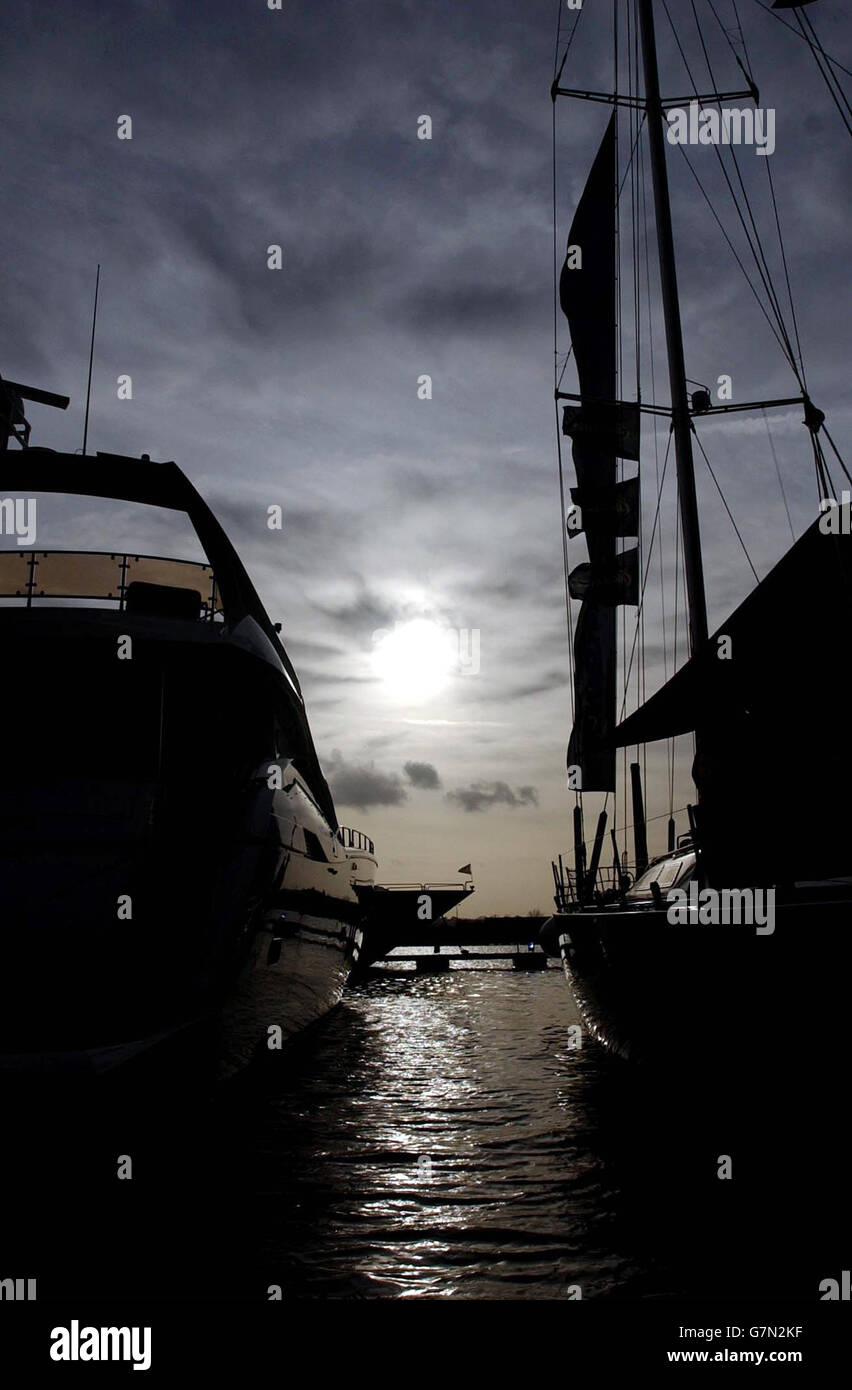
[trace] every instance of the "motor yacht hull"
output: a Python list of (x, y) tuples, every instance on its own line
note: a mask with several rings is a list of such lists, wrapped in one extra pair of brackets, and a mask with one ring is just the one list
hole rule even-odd
[[(271, 1055), (339, 1002), (351, 966), (362, 909), (349, 881), (345, 853), (298, 767), (281, 749), (289, 735), (264, 643), (244, 625), (238, 640), (220, 625), (166, 621), (108, 611), (16, 610), (0, 609), (0, 638), (9, 669), (23, 674), (0, 693), (1, 727), (14, 732), (0, 787), (0, 1075), (91, 1075), (147, 1066), (177, 1077), (184, 1063), (218, 1077), (234, 1073), (260, 1055)], [(134, 659), (117, 661), (117, 642), (130, 637)]]
[[(357, 891), (364, 914), (360, 926), (361, 936), (356, 972), (361, 973), (386, 956), (397, 946), (427, 946), (435, 937), (437, 923), (470, 894), (472, 888), (461, 886), (444, 888), (421, 885), (411, 887), (374, 885), (357, 885)], [(443, 943), (448, 944), (449, 932)]]

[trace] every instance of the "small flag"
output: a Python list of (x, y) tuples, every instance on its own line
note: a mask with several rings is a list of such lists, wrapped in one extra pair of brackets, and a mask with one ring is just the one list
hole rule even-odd
[(458, 873), (468, 875), (472, 875), (472, 870), (471, 863), (467, 865), (462, 867), (457, 870)]

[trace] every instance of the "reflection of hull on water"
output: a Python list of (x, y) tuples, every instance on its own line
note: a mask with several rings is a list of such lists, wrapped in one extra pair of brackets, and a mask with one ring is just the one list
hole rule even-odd
[(670, 925), (663, 910), (576, 911), (557, 914), (542, 927), (541, 942), (549, 954), (560, 957), (586, 1028), (614, 1053), (648, 1064), (691, 1067), (702, 1061), (714, 1068), (726, 1059), (787, 1065), (801, 1044), (803, 1031), (827, 1050), (843, 1044), (841, 1034), (849, 976), (852, 903), (845, 892), (776, 906), (774, 932), (758, 936), (754, 926)]
[[(180, 586), (123, 590), (127, 557), (101, 556), (98, 563), (125, 561), (110, 607), (0, 606), (0, 635), (5, 671), (0, 706), (5, 751), (0, 784), (0, 1072), (22, 1074), (109, 1071), (124, 1063), (161, 1059), (168, 1070), (180, 1059), (226, 1075), (309, 1025), (339, 1001), (348, 974), (360, 909), (336, 835), (333, 805), (316, 759), (295, 674), (239, 561), (202, 501), (174, 465), (77, 458), (33, 450), (4, 457), (1, 479), (5, 491), (26, 474), (27, 490), (77, 491), (186, 509), (212, 561), (218, 586), (205, 613), (199, 594)], [(0, 579), (25, 556), (0, 557)], [(39, 551), (37, 575), (49, 574), (48, 556)], [(129, 641), (131, 657), (118, 660), (118, 650)], [(210, 566), (197, 582), (211, 584)], [(0, 596), (16, 593), (0, 581)]]
[[(454, 907), (473, 892), (473, 885), (436, 886), (424, 885), (407, 886), (362, 884), (356, 885), (364, 917), (361, 924), (362, 939), (358, 960), (358, 969), (363, 970), (384, 957), (396, 946), (426, 946), (435, 939), (437, 923)], [(448, 929), (442, 939), (444, 944), (450, 944), (451, 936)]]

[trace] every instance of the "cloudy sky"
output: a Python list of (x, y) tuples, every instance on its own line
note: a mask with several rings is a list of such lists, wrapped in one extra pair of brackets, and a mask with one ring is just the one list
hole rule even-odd
[[(552, 395), (551, 86), (557, 5), (552, 1), (286, 0), (280, 12), (261, 0), (6, 1), (2, 13), (2, 374), (72, 396), (67, 414), (32, 407), (33, 442), (70, 450), (81, 447), (94, 268), (103, 265), (89, 448), (178, 461), (212, 504), (242, 555), (299, 671), (317, 744), (343, 820), (374, 836), (385, 880), (451, 879), (471, 860), (480, 912), (548, 910), (551, 856), (568, 845), (571, 804), (564, 771), (570, 712)], [(752, 0), (739, 0), (763, 106), (777, 109), (773, 165), (812, 395), (841, 443), (850, 425), (848, 270), (850, 143), (804, 45)], [(728, 372), (738, 400), (794, 394), (794, 382), (679, 155), (670, 149), (689, 376), (708, 384)], [(790, 538), (761, 415), (705, 424), (702, 439), (761, 576)], [(136, 545), (169, 554), (187, 550), (162, 517), (103, 511), (43, 503), (38, 544)], [(720, 622), (754, 580), (711, 483), (698, 471), (712, 622)], [(607, 116), (604, 106), (559, 103), (561, 245)], [(807, 437), (795, 408), (772, 413), (772, 436), (797, 534), (817, 509)], [(588, 0), (563, 79), (568, 85), (610, 87), (610, 5)], [(823, 0), (809, 9), (827, 49), (850, 66), (852, 23), (841, 0)], [(773, 266), (778, 265), (762, 158), (742, 154)], [(674, 95), (690, 91), (661, 11), (658, 17), (664, 88)], [(703, 0), (721, 87), (738, 88), (742, 79)], [(662, 675), (662, 643), (649, 602), (646, 624), (648, 690)], [(650, 755), (649, 811), (667, 812), (662, 754)], [(643, 439), (643, 491), (654, 495), (654, 438)], [(675, 806), (690, 798), (688, 747), (679, 759)], [(712, 150), (691, 151), (711, 188), (717, 171)], [(656, 398), (667, 399), (657, 323)], [(442, 631), (456, 644), (453, 661), (431, 646)], [(129, 374), (133, 400), (118, 400), (116, 381)], [(267, 527), (268, 507), (282, 506), (282, 530)], [(132, 140), (117, 139), (119, 117), (132, 117)], [(432, 119), (432, 139), (417, 139), (422, 115)], [(267, 267), (272, 245), (281, 245), (281, 269)], [(422, 376), (431, 377), (432, 399), (417, 398)]]

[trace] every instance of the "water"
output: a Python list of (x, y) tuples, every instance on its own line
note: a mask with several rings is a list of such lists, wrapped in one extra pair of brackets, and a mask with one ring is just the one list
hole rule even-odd
[[(262, 1084), (228, 1086), (207, 1103), (154, 1104), (149, 1112), (87, 1118), (63, 1111), (41, 1117), (4, 1144), (4, 1191), (19, 1194), (5, 1221), (4, 1259), (40, 1277), (40, 1297), (62, 1296), (72, 1289), (112, 1298), (265, 1299), (276, 1285), (284, 1298), (449, 1299), (621, 1298), (814, 1296), (818, 1281), (843, 1266), (835, 1195), (841, 1190), (832, 1135), (803, 1125), (801, 1096), (754, 1093), (732, 1105), (725, 1085), (716, 1096), (647, 1085), (587, 1040), (579, 1051), (570, 1048), (574, 1006), (560, 970), (534, 975), (482, 969), (429, 978), (372, 980), (348, 992), (344, 1004), (303, 1039)], [(133, 1159), (133, 1180), (117, 1181), (115, 1168), (122, 1153)], [(732, 1154), (734, 1180), (718, 1180), (718, 1157)]]

